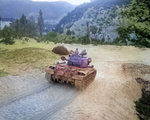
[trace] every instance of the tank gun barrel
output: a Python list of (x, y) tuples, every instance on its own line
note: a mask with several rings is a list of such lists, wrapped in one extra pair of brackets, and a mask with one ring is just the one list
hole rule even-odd
[(65, 61), (70, 61), (70, 60), (63, 56), (61, 58), (62, 61), (67, 60)]

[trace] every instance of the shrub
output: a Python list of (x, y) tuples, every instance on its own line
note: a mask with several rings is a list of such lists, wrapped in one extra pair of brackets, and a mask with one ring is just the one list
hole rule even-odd
[(44, 38), (46, 41), (50, 41), (55, 42), (56, 39), (55, 38), (57, 37), (57, 33), (56, 33), (52, 31), (52, 32), (49, 33), (44, 36)]
[(25, 38), (26, 41), (29, 41), (29, 38)]
[(142, 98), (138, 99), (140, 100), (135, 102), (136, 106), (134, 107), (136, 107), (136, 111), (139, 113), (137, 114), (140, 119), (141, 120), (150, 120), (150, 93), (148, 92), (142, 92)]
[(79, 40), (81, 44), (86, 44), (84, 45), (89, 44), (90, 44), (90, 41), (88, 35), (82, 37), (80, 37)]
[(4, 77), (5, 76), (9, 74), (3, 70), (0, 70), (0, 77)]
[(14, 34), (14, 33), (13, 29), (9, 28), (11, 27), (5, 26), (3, 30), (1, 31), (1, 35), (3, 39), (2, 42), (4, 42), (6, 44), (10, 44), (11, 45), (15, 43), (13, 40)]

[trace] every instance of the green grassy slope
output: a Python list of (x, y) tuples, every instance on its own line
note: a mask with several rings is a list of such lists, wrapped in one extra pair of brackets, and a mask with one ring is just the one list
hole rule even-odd
[(32, 40), (29, 41), (31, 42), (24, 42), (20, 40), (16, 40), (15, 44), (13, 45), (6, 45), (2, 43), (0, 45), (0, 77), (5, 76), (9, 74), (14, 75), (19, 75), (26, 72), (30, 69), (30, 72), (32, 72), (32, 69), (37, 69), (43, 72), (44, 72), (45, 68), (53, 64), (57, 60), (61, 57), (60, 56), (55, 54), (51, 51), (55, 45), (52, 43), (47, 44), (45, 43), (37, 43), (36, 41)]

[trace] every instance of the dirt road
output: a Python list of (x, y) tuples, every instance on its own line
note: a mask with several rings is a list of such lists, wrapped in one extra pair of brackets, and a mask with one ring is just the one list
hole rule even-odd
[[(0, 119), (3, 120), (30, 120), (28, 119), (35, 120), (39, 119), (42, 120), (138, 120), (134, 106), (134, 101), (138, 100), (141, 96), (141, 87), (135, 80), (135, 78), (140, 77), (150, 80), (150, 70), (149, 66), (143, 66), (146, 65), (150, 65), (149, 57), (150, 55), (150, 49), (141, 49), (129, 46), (128, 47), (108, 46), (94, 46), (90, 45), (86, 46), (80, 45), (64, 45), (69, 49), (74, 51), (78, 47), (80, 52), (86, 48), (88, 54), (87, 56), (92, 58), (92, 63), (97, 70), (97, 75), (95, 81), (85, 90), (81, 92), (76, 90), (75, 88), (69, 85), (50, 82), (49, 84), (44, 77), (44, 73), (38, 74), (37, 73), (24, 75), (20, 76), (9, 76), (0, 78)], [(137, 67), (135, 66), (140, 65)]]
[(1, 78), (1, 84), (5, 85), (2, 90), (3, 94), (1, 93), (0, 110), (0, 120), (26, 120), (30, 119), (35, 120), (41, 119), (39, 120), (46, 119), (50, 119), (52, 115), (53, 115), (62, 108), (63, 108), (68, 105), (71, 101), (75, 99), (79, 93), (75, 88), (70, 86), (71, 85), (62, 84), (62, 85), (57, 83), (49, 82), (45, 80), (44, 74), (38, 75), (39, 74), (35, 74), (33, 75), (25, 75), (20, 77), (16, 76), (9, 76)]

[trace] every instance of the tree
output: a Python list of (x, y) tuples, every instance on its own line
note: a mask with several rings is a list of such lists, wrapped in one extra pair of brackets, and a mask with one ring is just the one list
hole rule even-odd
[(86, 35), (87, 36), (83, 36), (79, 38), (79, 39), (81, 43), (82, 44), (86, 44), (84, 45), (89, 44), (90, 44), (90, 41), (88, 36)]
[(23, 13), (20, 19), (21, 26), (23, 34), (25, 34), (25, 30), (27, 22), (27, 21), (26, 17)]
[(19, 20), (17, 18), (15, 22), (15, 26), (16, 34), (19, 30)]
[(23, 13), (20, 19), (16, 19), (16, 21), (11, 23), (10, 26), (12, 28), (15, 30), (17, 36), (21, 37), (24, 36), (32, 37), (36, 35), (37, 29), (37, 24), (36, 24), (33, 16), (30, 16), (27, 20), (26, 17)]
[(27, 18), (27, 23), (26, 34), (31, 37), (35, 36), (36, 34), (36, 29), (37, 27), (33, 16), (30, 16), (28, 20)]
[(44, 38), (46, 41), (50, 41), (55, 42), (57, 35), (57, 33), (52, 31), (53, 32), (50, 32), (44, 36)]
[[(90, 42), (91, 45), (90, 31), (89, 22), (90, 21), (86, 21), (87, 31), (87, 35), (86, 40), (87, 38)], [(88, 43), (87, 40), (86, 43)]]
[(93, 34), (94, 34), (96, 40), (96, 35), (98, 28), (95, 26), (90, 26), (90, 30), (92, 33)]
[(0, 17), (0, 31), (1, 29), (1, 15)]
[(121, 13), (122, 17), (127, 17), (129, 24), (129, 25), (126, 29), (130, 30), (131, 33), (135, 33), (135, 34), (137, 38), (138, 39), (133, 39), (129, 40), (134, 44), (132, 45), (138, 46), (142, 46), (149, 47), (150, 49), (150, 1), (144, 0), (133, 0), (131, 5), (125, 9), (123, 9)]
[(40, 38), (42, 41), (42, 35), (44, 24), (44, 20), (42, 15), (42, 11), (40, 9), (39, 13), (38, 22), (38, 26), (40, 34)]
[(66, 34), (69, 35), (71, 35), (71, 31), (69, 30), (67, 30)]
[(13, 44), (14, 43), (13, 39), (14, 33), (13, 29), (7, 26), (5, 26), (1, 32), (1, 35), (3, 39), (2, 42), (4, 42), (6, 44)]

